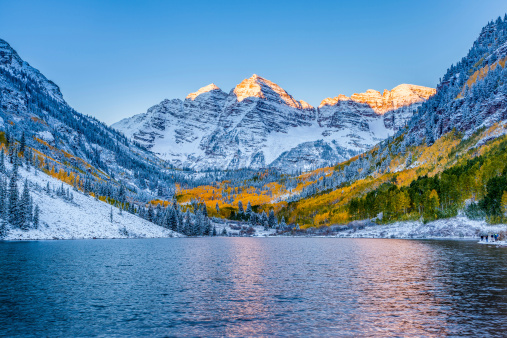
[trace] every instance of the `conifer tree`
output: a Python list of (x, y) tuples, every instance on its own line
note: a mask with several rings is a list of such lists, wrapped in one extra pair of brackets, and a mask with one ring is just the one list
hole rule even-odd
[(252, 207), (250, 201), (247, 204), (246, 213), (245, 211), (245, 216), (249, 219), (251, 217), (252, 213)]
[(7, 219), (6, 215), (8, 206), (7, 195), (8, 197), (7, 185), (4, 179), (2, 177), (0, 180), (0, 217), (6, 219)]
[(20, 228), (24, 230), (28, 230), (29, 229), (31, 214), (31, 208), (29, 191), (28, 186), (28, 182), (29, 181), (25, 180), (23, 191), (22, 193), (20, 202), (18, 208), (18, 214), (19, 212), (18, 219)]
[(244, 216), (243, 215), (244, 212), (243, 205), (242, 201), (239, 201), (238, 204), (238, 215)]
[(5, 165), (5, 155), (3, 149), (0, 149), (0, 171), (1, 173), (5, 173), (6, 172)]
[(19, 216), (18, 207), (18, 199), (17, 176), (17, 170), (13, 169), (10, 179), (9, 187), (8, 208), (8, 219), (11, 224), (15, 226), (20, 226), (18, 216)]
[(20, 153), (24, 154), (25, 150), (26, 143), (25, 134), (24, 132), (23, 132), (21, 137), (19, 151)]
[(33, 215), (33, 228), (36, 229), (39, 227), (39, 209), (38, 205), (35, 205)]
[(186, 235), (192, 235), (192, 225), (190, 211), (188, 208), (185, 213), (184, 222), (183, 221), (184, 226), (183, 229), (183, 233)]
[(153, 222), (154, 220), (154, 212), (152, 204), (150, 202), (147, 213), (146, 218), (148, 221)]
[(271, 228), (275, 228), (276, 226), (277, 221), (275, 217), (273, 209), (271, 209), (269, 213), (268, 224), (269, 227)]
[(6, 236), (8, 231), (7, 226), (6, 220), (4, 218), (0, 218), (0, 238), (2, 238)]
[(268, 227), (268, 218), (265, 212), (263, 211), (260, 216), (260, 222), (262, 226), (263, 226), (266, 231)]
[(203, 204), (202, 209), (202, 213), (205, 218), (209, 217), (208, 216), (208, 213), (206, 204)]
[(278, 228), (282, 230), (286, 228), (286, 225), (284, 216), (282, 216), (282, 218), (278, 226)]

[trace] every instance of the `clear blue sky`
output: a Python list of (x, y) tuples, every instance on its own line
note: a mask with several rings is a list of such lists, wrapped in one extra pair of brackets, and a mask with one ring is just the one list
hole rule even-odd
[(382, 91), (404, 82), (434, 87), (447, 68), (465, 55), (482, 28), (487, 22), (507, 13), (507, 0), (347, 1), (142, 1), (78, 1), (0, 0), (0, 36), (12, 45), (23, 58), (60, 86), (66, 100), (80, 112), (94, 116), (108, 123), (142, 112), (165, 98), (184, 98), (188, 93), (213, 82), (227, 92), (243, 79), (256, 73), (280, 85), (296, 98), (317, 105), (326, 97), (365, 91), (370, 88)]

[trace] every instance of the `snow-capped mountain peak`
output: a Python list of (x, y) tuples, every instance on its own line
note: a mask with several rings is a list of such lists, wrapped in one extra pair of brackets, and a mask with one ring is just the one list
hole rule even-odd
[(210, 92), (215, 90), (220, 91), (221, 91), (221, 89), (213, 83), (210, 84), (201, 88), (197, 91), (189, 94), (186, 96), (186, 99), (189, 99), (194, 100), (200, 95), (204, 93)]
[(286, 171), (331, 165), (366, 150), (403, 126), (423, 100), (436, 91), (431, 88), (409, 85), (401, 85), (390, 91), (386, 90), (382, 93), (372, 90), (350, 96), (341, 95), (323, 100), (318, 110), (304, 101), (299, 101), (278, 85), (255, 74), (240, 83), (227, 94), (212, 83), (188, 95), (185, 100), (167, 100), (149, 109), (147, 113), (125, 119), (112, 126), (177, 166), (199, 169), (215, 168), (226, 169), (276, 167)]
[(301, 104), (301, 108), (306, 109), (314, 109), (314, 107), (305, 101), (304, 100), (300, 100), (299, 103)]
[(369, 89), (363, 93), (355, 93), (348, 97), (342, 94), (339, 95), (333, 98), (327, 98), (323, 100), (319, 106), (319, 108), (326, 106), (334, 106), (338, 104), (342, 101), (352, 101), (358, 103), (368, 105), (377, 115), (384, 115), (386, 112), (398, 109), (398, 108), (417, 103), (421, 103), (436, 93), (436, 89), (426, 87), (408, 84), (401, 84), (390, 90), (385, 89), (382, 94), (378, 90)]
[(302, 104), (296, 100), (277, 84), (255, 74), (254, 74), (249, 78), (244, 80), (233, 89), (233, 92), (236, 96), (238, 102), (240, 102), (247, 98), (256, 97), (266, 99), (274, 99), (282, 100), (286, 105), (300, 109), (302, 108)]
[(321, 108), (325, 106), (333, 106), (337, 104), (338, 102), (343, 101), (347, 101), (351, 98), (343, 94), (339, 94), (339, 95), (333, 98), (327, 98), (323, 100), (322, 101), (319, 106), (319, 108)]

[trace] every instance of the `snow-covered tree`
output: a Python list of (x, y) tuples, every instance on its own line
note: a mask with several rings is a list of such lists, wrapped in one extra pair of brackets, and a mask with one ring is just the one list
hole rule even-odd
[(39, 206), (37, 205), (35, 205), (33, 213), (33, 228), (36, 229), (39, 227), (39, 215), (40, 211), (39, 210)]
[(271, 228), (275, 228), (277, 223), (277, 221), (273, 210), (272, 208), (269, 212), (268, 225)]

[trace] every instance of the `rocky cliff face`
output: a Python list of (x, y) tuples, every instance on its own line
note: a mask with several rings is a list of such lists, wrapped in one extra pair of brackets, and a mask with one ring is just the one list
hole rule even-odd
[(390, 91), (385, 89), (382, 95), (379, 91), (370, 89), (363, 93), (359, 93), (353, 94), (350, 98), (344, 95), (340, 95), (334, 98), (327, 98), (322, 101), (320, 107), (337, 105), (338, 102), (343, 101), (350, 101), (359, 104), (363, 104), (364, 106), (369, 108), (378, 115), (382, 115), (389, 111), (396, 110), (403, 107), (407, 107), (411, 105), (421, 103), (428, 99), (431, 96), (435, 94), (436, 90), (432, 88), (407, 84), (401, 84)]
[(184, 101), (178, 99), (166, 100), (148, 109), (146, 113), (133, 116), (115, 123), (112, 127), (122, 132), (162, 158), (169, 160), (178, 167), (191, 167), (204, 152), (198, 147), (201, 139), (215, 128), (220, 113), (228, 95), (212, 83), (187, 96)]
[(142, 114), (125, 119), (112, 126), (152, 150), (161, 157), (179, 166), (197, 169), (215, 168), (226, 169), (275, 167), (285, 170), (308, 169), (332, 164), (346, 159), (367, 149), (403, 126), (420, 104), (434, 93), (434, 89), (411, 85), (401, 85), (390, 91), (385, 90), (383, 94), (373, 89), (361, 94), (353, 94), (350, 98), (343, 95), (323, 100), (319, 107), (315, 108), (303, 101), (297, 100), (278, 85), (256, 74), (240, 83), (227, 94), (212, 84), (188, 95), (185, 100), (165, 100)]
[(215, 130), (203, 138), (200, 145), (205, 152), (206, 160), (212, 159), (211, 165), (217, 160), (227, 165), (228, 169), (236, 169), (246, 167), (257, 168), (264, 167), (273, 161), (279, 153), (273, 152), (267, 145), (271, 136), (287, 134), (292, 129), (300, 127), (310, 127), (315, 119), (316, 110), (296, 100), (284, 90), (274, 83), (256, 75), (244, 80), (231, 91), (220, 114)]

